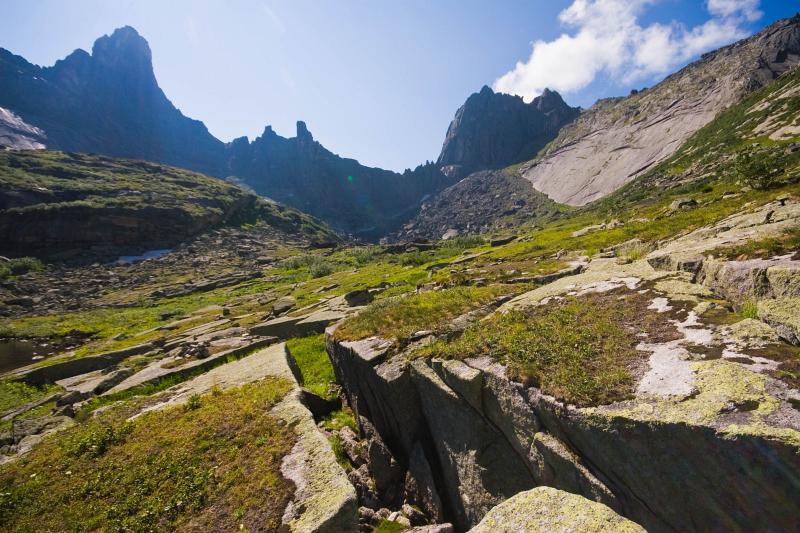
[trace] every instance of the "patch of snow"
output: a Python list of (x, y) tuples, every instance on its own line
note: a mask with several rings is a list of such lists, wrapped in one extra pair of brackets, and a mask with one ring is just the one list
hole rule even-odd
[(127, 264), (146, 260), (159, 258), (173, 251), (170, 249), (159, 249), (157, 250), (153, 250), (147, 251), (140, 255), (132, 256), (121, 256), (115, 261), (112, 263), (119, 265)]

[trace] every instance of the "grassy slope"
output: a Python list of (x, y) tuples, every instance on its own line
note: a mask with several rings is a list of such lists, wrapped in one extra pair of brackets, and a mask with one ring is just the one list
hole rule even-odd
[[(153, 218), (155, 213), (177, 212), (179, 220), (195, 220), (199, 226), (206, 228), (221, 224), (265, 223), (285, 231), (312, 239), (335, 240), (333, 233), (321, 223), (297, 210), (262, 200), (238, 187), (221, 180), (186, 170), (148, 162), (52, 151), (0, 151), (0, 215), (15, 216), (51, 215), (55, 211), (74, 212), (85, 209), (96, 210), (114, 209), (114, 213)], [(179, 232), (181, 228), (168, 228)]]
[(143, 415), (130, 422), (126, 421), (130, 406), (120, 407), (49, 438), (24, 458), (0, 469), (0, 521), (7, 530), (28, 531), (61, 530), (122, 530), (145, 531), (174, 529), (221, 530), (276, 528), (294, 487), (280, 475), (281, 458), (291, 449), (294, 439), (291, 429), (277, 424), (266, 412), (288, 391), (288, 383), (269, 379), (230, 391), (216, 391), (182, 406)]

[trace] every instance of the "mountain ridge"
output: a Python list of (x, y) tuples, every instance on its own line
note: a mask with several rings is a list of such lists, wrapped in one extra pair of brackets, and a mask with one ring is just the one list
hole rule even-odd
[(251, 141), (240, 137), (227, 144), (213, 136), (202, 122), (185, 116), (167, 97), (158, 85), (152, 66), (152, 53), (146, 40), (132, 27), (126, 26), (96, 40), (91, 53), (77, 49), (51, 67), (39, 67), (4, 49), (0, 50), (0, 141), (6, 146), (21, 148), (39, 147), (147, 160), (176, 166), (222, 178), (235, 175), (237, 181), (264, 195), (323, 219), (338, 231), (374, 238), (387, 233), (413, 214), (422, 199), (453, 182), (431, 165), (423, 165), (403, 174), (369, 167), (330, 152), (315, 140), (302, 120), (298, 122), (298, 136), (291, 138), (280, 137), (268, 125), (263, 135)]
[(535, 158), (522, 167), (521, 174), (539, 190), (558, 202), (577, 206), (587, 204), (611, 193), (674, 153), (690, 135), (712, 120), (718, 113), (800, 63), (800, 14), (791, 18), (778, 21), (752, 36), (704, 55), (698, 60), (675, 72), (653, 87), (624, 97), (602, 99), (562, 130), (554, 140)]

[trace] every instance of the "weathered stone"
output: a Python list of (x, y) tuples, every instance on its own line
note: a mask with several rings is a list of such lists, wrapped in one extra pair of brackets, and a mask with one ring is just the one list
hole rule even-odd
[(599, 224), (597, 225), (593, 225), (587, 226), (579, 230), (574, 231), (571, 235), (573, 238), (587, 235), (589, 233), (605, 229), (605, 224)]
[(355, 433), (350, 427), (344, 426), (338, 433), (344, 449), (345, 453), (348, 457), (353, 465), (357, 468), (369, 461), (365, 443), (359, 440), (358, 436)]
[(691, 198), (682, 198), (675, 200), (670, 204), (669, 208), (671, 211), (675, 211), (683, 209), (687, 209), (698, 205), (698, 203), (695, 199)]
[(402, 496), (403, 468), (399, 465), (389, 449), (385, 445), (379, 434), (366, 419), (361, 419), (360, 423), (368, 440), (367, 449), (367, 454), (370, 472), (375, 483), (379, 498), (388, 505), (396, 505)]
[(441, 500), (435, 484), (432, 470), (421, 444), (416, 442), (408, 459), (408, 469), (404, 484), (404, 496), (405, 500), (419, 507), (433, 522), (440, 522), (444, 520), (444, 515)]
[(508, 236), (502, 236), (491, 238), (489, 242), (491, 247), (496, 247), (504, 245), (509, 243), (513, 241), (517, 238), (515, 235), (510, 235)]
[(353, 307), (366, 305), (373, 301), (374, 297), (373, 293), (368, 290), (365, 289), (361, 290), (357, 290), (349, 292), (343, 296), (349, 306)]
[(156, 348), (152, 342), (142, 344), (98, 355), (66, 360), (61, 362), (38, 368), (25, 368), (14, 374), (32, 384), (52, 383), (62, 379), (110, 367), (128, 357), (148, 352)]
[(800, 298), (782, 298), (780, 299), (758, 301), (758, 317), (765, 322), (773, 327), (780, 337), (795, 345), (800, 345)]
[(424, 360), (418, 360), (413, 363), (413, 380), (419, 393), (423, 412), (437, 452), (444, 483), (444, 495), (452, 512), (456, 526), (462, 529), (467, 529), (476, 524), (489, 509), (501, 501), (520, 491), (534, 486), (534, 481), (525, 464), (501, 434), (440, 379)]
[(531, 490), (519, 493), (490, 510), (477, 526), (470, 530), (470, 533), (497, 533), (497, 531), (570, 533), (574, 532), (597, 533), (613, 532), (624, 533), (645, 533), (645, 529), (633, 522), (617, 514), (605, 505), (588, 500), (583, 497), (549, 487), (538, 487)]
[(407, 456), (422, 430), (423, 422), (416, 391), (412, 383), (408, 364), (403, 358), (384, 360), (391, 345), (389, 341), (375, 337), (353, 342), (335, 342), (332, 338), (332, 330), (328, 330), (326, 338), (328, 352), (338, 381), (342, 386), (351, 407), (359, 418), (364, 417), (370, 421), (394, 453), (399, 456)]
[(296, 302), (294, 298), (290, 296), (286, 296), (278, 299), (272, 304), (272, 314), (277, 317), (285, 314), (295, 306)]

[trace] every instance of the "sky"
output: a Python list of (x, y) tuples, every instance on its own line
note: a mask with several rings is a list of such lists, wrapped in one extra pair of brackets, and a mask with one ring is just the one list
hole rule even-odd
[(400, 171), (437, 158), (450, 120), (467, 97), (485, 85), (530, 99), (547, 87), (558, 90), (569, 104), (589, 107), (599, 98), (628, 94), (632, 88), (650, 86), (702, 53), (751, 34), (778, 19), (800, 12), (800, 0), (313, 0), (169, 0), (1, 0), (3, 16), (0, 20), (0, 46), (39, 65), (49, 66), (79, 47), (90, 51), (95, 39), (125, 25), (131, 25), (150, 43), (156, 77), (167, 96), (185, 115), (203, 121), (212, 133), (225, 142), (244, 135), (254, 139), (270, 124), (281, 135), (294, 137), (296, 120), (304, 120), (315, 138), (332, 151), (368, 165)]

